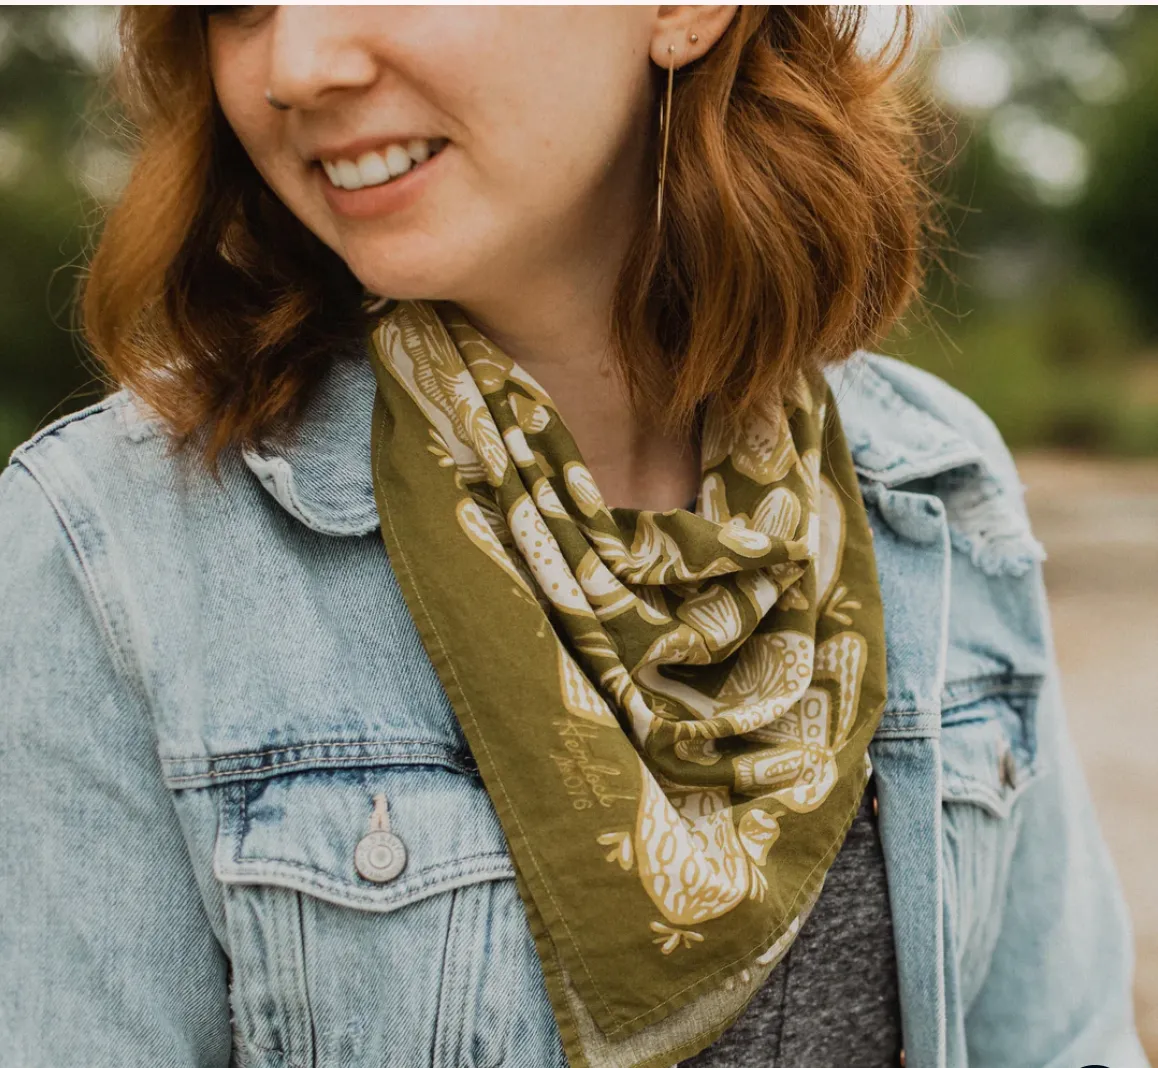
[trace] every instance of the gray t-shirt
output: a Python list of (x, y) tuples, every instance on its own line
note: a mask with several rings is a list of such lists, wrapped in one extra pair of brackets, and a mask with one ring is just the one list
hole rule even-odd
[(896, 1068), (901, 1050), (900, 1008), (892, 924), (883, 854), (872, 804), (876, 785), (871, 779), (860, 808), (827, 877), (816, 905), (784, 960), (774, 969), (741, 1016), (715, 1043), (691, 1059), (679, 1063), (685, 1068)]

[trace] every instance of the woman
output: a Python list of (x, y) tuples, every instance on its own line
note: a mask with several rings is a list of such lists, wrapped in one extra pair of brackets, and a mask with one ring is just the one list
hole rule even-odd
[(89, 339), (121, 389), (21, 445), (0, 481), (3, 604), (4, 1047), (19, 1065), (892, 1065), (1144, 1065), (1129, 1010), (1131, 962), (1126, 914), (1060, 709), (1038, 561), (1009, 455), (986, 417), (936, 379), (858, 350), (883, 332), (915, 290), (922, 207), (910, 114), (885, 63), (856, 50), (857, 19), (833, 8), (132, 8), (123, 15), (123, 91), (142, 138), (132, 177), (97, 249), (84, 303)]

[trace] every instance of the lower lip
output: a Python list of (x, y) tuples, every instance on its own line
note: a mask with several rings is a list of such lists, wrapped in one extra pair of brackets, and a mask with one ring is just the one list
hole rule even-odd
[(321, 167), (317, 168), (318, 178), (322, 185), (324, 195), (330, 208), (335, 214), (351, 218), (368, 218), (401, 211), (411, 206), (424, 191), (433, 177), (441, 172), (440, 164), (451, 146), (446, 145), (437, 153), (399, 177), (385, 183), (356, 190), (340, 189), (333, 185)]

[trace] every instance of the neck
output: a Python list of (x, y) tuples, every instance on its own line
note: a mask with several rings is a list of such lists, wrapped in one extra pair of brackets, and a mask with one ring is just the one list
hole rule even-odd
[(620, 263), (617, 257), (606, 257), (590, 271), (566, 274), (541, 272), (523, 284), (504, 287), (505, 296), (455, 301), (470, 321), (543, 386), (572, 435), (608, 506), (660, 510), (685, 506), (696, 497), (699, 484), (699, 452), (693, 440), (667, 436), (635, 417), (613, 364), (609, 317), (615, 278), (604, 269), (607, 262)]
[(692, 441), (667, 437), (635, 417), (611, 358), (612, 348), (609, 329), (610, 287), (541, 284), (533, 295), (524, 290), (509, 306), (458, 304), (473, 324), (537, 380), (547, 392), (574, 439), (608, 506), (662, 510), (684, 506), (695, 498), (699, 483), (699, 457)]

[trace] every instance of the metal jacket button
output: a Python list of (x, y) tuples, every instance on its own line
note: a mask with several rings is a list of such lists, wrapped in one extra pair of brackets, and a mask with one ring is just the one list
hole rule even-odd
[(386, 882), (398, 876), (406, 865), (406, 849), (401, 839), (391, 832), (388, 809), (385, 794), (379, 794), (374, 797), (375, 808), (370, 821), (371, 830), (361, 838), (356, 847), (354, 856), (355, 866), (360, 876), (371, 882)]

